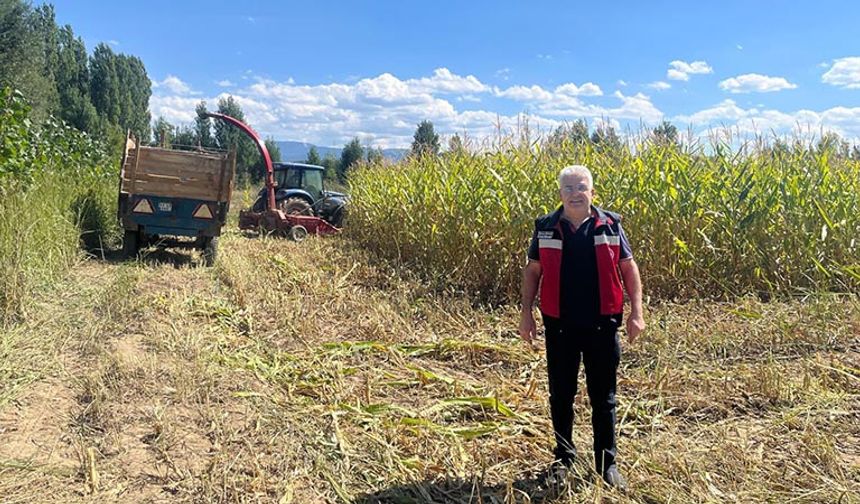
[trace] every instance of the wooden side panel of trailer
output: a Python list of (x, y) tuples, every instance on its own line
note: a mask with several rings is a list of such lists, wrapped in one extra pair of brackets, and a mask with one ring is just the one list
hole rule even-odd
[(130, 194), (146, 194), (167, 197), (187, 198), (221, 202), (229, 202), (232, 194), (235, 165), (235, 152), (225, 155), (219, 155), (189, 151), (170, 150), (150, 147), (136, 147), (128, 143), (121, 172), (121, 191)]

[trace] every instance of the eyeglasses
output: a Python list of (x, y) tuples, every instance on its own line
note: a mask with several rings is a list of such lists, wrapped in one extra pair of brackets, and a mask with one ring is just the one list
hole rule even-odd
[(561, 191), (567, 194), (571, 194), (575, 192), (586, 192), (591, 188), (587, 184), (582, 183), (575, 185), (566, 185), (562, 187)]

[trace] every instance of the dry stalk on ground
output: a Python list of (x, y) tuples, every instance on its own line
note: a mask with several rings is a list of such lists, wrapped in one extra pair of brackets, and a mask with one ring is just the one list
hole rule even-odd
[[(377, 265), (345, 239), (308, 240), (302, 245), (275, 239), (249, 239), (229, 233), (215, 269), (196, 268), (196, 259), (181, 253), (157, 252), (137, 264), (121, 265), (92, 261), (77, 267), (57, 295), (41, 299), (43, 319), (5, 331), (0, 356), (4, 380), (0, 396), (0, 492), (8, 502), (62, 501), (329, 502), (706, 502), (857, 502), (860, 435), (860, 342), (860, 304), (855, 297), (820, 296), (789, 303), (762, 303), (751, 298), (729, 303), (654, 304), (649, 307), (650, 333), (637, 345), (625, 347), (620, 374), (619, 450), (632, 490), (626, 496), (603, 488), (582, 460), (577, 475), (562, 485), (548, 485), (543, 477), (551, 447), (543, 354), (527, 350), (515, 337), (516, 309), (477, 309), (469, 299), (437, 294), (432, 288)], [(587, 396), (580, 394), (577, 406), (576, 440), (584, 459), (591, 442)], [(99, 481), (95, 494), (88, 494), (89, 477), (77, 456), (90, 446)], [(54, 430), (26, 430), (23, 415), (33, 413), (37, 408)], [(69, 399), (63, 404), (33, 394), (44, 383)], [(58, 458), (24, 446), (54, 444)]]

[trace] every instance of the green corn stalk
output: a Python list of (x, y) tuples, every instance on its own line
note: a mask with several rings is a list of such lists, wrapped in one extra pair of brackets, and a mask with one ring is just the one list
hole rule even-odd
[(749, 293), (790, 295), (811, 290), (860, 291), (856, 273), (860, 259), (860, 161), (838, 154), (831, 145), (758, 141), (740, 145), (727, 131), (721, 141), (706, 146), (651, 145), (647, 140), (610, 151), (598, 149), (590, 143), (533, 144), (511, 135), (490, 150), (453, 152), (362, 166), (351, 175), (350, 236), (380, 257), (417, 272), (438, 289), (465, 292), (479, 300), (493, 303), (515, 301), (534, 218), (558, 206), (556, 175), (560, 167), (576, 163), (589, 165), (595, 177), (596, 203), (621, 214), (649, 295), (666, 298), (687, 297), (729, 298)]

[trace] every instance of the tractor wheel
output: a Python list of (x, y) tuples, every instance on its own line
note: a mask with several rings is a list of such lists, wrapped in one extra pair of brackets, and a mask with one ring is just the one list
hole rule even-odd
[(209, 267), (213, 266), (217, 258), (218, 237), (215, 236), (210, 238), (206, 238), (202, 253), (202, 257), (205, 265)]
[(139, 231), (124, 230), (124, 233), (122, 250), (124, 258), (133, 259), (138, 255), (140, 247), (139, 237)]
[(338, 228), (343, 228), (344, 224), (346, 210), (343, 206), (336, 209), (332, 214), (329, 220), (330, 224)]
[(311, 206), (305, 199), (298, 197), (292, 197), (283, 200), (278, 203), (279, 208), (286, 214), (303, 215), (313, 215)]
[(288, 235), (290, 239), (296, 242), (300, 242), (304, 240), (307, 236), (308, 232), (306, 228), (300, 225), (296, 225), (289, 228)]

